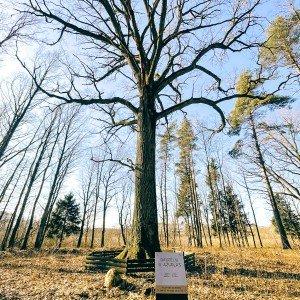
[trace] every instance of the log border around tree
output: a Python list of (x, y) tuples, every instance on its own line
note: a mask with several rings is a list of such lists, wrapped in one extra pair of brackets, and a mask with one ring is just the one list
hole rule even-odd
[[(101, 251), (95, 251), (87, 255), (86, 260), (85, 269), (91, 271), (106, 271), (113, 267), (120, 272), (125, 274), (143, 272), (154, 272), (155, 268), (155, 262), (154, 258), (147, 259), (143, 260), (129, 259), (117, 259), (114, 257), (121, 253), (122, 250), (105, 250)], [(185, 253), (184, 258), (185, 266), (187, 271), (191, 271), (195, 266), (195, 253)]]

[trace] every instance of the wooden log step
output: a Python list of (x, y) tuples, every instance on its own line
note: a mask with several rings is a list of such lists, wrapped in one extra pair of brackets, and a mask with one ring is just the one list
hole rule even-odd
[(125, 263), (111, 262), (107, 261), (109, 262), (101, 263), (102, 262), (98, 263), (86, 263), (86, 265), (95, 266), (106, 266), (104, 265), (108, 266), (121, 267), (127, 267), (127, 264)]
[(142, 272), (154, 272), (154, 268), (127, 268), (127, 273), (131, 273)]
[[(86, 267), (87, 270), (92, 271), (106, 271), (110, 269), (110, 267), (103, 268), (95, 267)], [(126, 273), (126, 268), (119, 268), (118, 267), (114, 268), (119, 272), (122, 273)]]
[(92, 255), (99, 255), (103, 256), (112, 255), (117, 255), (121, 253), (123, 251), (121, 250), (117, 250), (113, 251), (102, 251), (104, 252), (99, 251), (95, 251), (90, 254)]
[(133, 263), (148, 262), (153, 262), (154, 264), (155, 260), (154, 258), (150, 258), (148, 259), (141, 260), (135, 259), (128, 259), (128, 262)]
[(90, 256), (86, 257), (86, 260), (89, 261), (97, 261), (101, 262), (108, 261), (116, 262), (127, 263), (127, 261), (123, 259), (109, 258), (93, 257), (88, 257)]
[(137, 266), (147, 266), (151, 265), (149, 266), (154, 266), (154, 262), (139, 262), (139, 263), (137, 262), (133, 263), (130, 261), (128, 261), (127, 264), (129, 266), (134, 266), (132, 267)]

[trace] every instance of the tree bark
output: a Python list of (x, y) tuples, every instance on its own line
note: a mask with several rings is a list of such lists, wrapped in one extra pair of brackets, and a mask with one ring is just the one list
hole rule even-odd
[(122, 257), (142, 259), (155, 256), (155, 252), (160, 252), (160, 247), (158, 229), (157, 206), (156, 197), (155, 164), (156, 120), (155, 116), (154, 101), (150, 97), (148, 98), (141, 99), (141, 104), (140, 111), (137, 116), (137, 137), (136, 154), (135, 177), (135, 198), (133, 218), (132, 233), (131, 239), (129, 244), (123, 252), (119, 255), (120, 259)]

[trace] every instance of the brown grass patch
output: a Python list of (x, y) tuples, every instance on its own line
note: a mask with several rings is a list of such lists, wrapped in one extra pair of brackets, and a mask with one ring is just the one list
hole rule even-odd
[[(104, 286), (104, 273), (90, 273), (85, 271), (84, 266), (85, 256), (81, 253), (24, 253), (3, 253), (0, 257), (0, 300), (33, 299), (60, 299), (64, 300), (73, 299), (145, 299), (143, 293), (146, 288), (154, 286), (153, 274), (144, 274), (137, 276), (128, 276), (127, 281), (131, 284), (127, 291), (117, 288), (107, 291)], [(276, 272), (296, 273), (300, 274), (300, 255), (298, 250), (283, 251), (275, 248), (257, 249), (245, 249), (231, 248), (224, 250), (213, 248), (206, 248), (200, 251), (196, 248), (197, 256), (202, 263), (205, 256), (208, 264), (217, 266), (217, 272), (213, 274), (199, 274), (195, 272), (188, 275), (188, 280), (190, 299), (201, 300), (216, 299), (221, 300), (238, 299), (242, 300), (259, 299), (277, 300), (288, 299), (300, 299), (300, 280), (292, 279), (277, 278)], [(242, 268), (260, 271), (256, 277), (241, 275), (224, 275), (221, 271), (223, 267), (234, 269)], [(273, 278), (265, 278), (259, 275), (263, 271), (274, 273)], [(154, 295), (146, 298), (154, 300)]]

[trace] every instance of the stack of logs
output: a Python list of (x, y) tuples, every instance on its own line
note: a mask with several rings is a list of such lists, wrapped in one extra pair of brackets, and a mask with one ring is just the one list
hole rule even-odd
[[(95, 251), (89, 254), (86, 259), (86, 269), (93, 271), (106, 271), (110, 269), (110, 268), (114, 268), (120, 272), (125, 274), (141, 272), (154, 272), (155, 267), (155, 263), (154, 258), (146, 259), (142, 260), (130, 259), (120, 259), (114, 258), (119, 254), (120, 254), (122, 250), (111, 250), (109, 251)], [(184, 257), (185, 267), (187, 271), (192, 270), (195, 266), (195, 253), (184, 253)]]

